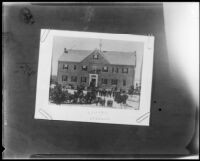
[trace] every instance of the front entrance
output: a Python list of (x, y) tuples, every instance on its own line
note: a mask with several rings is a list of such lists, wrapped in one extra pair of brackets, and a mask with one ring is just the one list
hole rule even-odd
[(98, 75), (96, 74), (89, 74), (89, 85), (94, 85), (96, 88), (98, 84)]

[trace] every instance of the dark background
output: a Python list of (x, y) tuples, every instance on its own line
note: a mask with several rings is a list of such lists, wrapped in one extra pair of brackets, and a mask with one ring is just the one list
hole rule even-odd
[[(194, 135), (195, 125), (195, 107), (188, 92), (184, 86), (184, 80), (178, 83), (171, 76), (169, 70), (169, 64), (165, 36), (163, 11), (163, 7), (161, 3), (153, 4), (146, 3), (141, 4), (122, 4), (98, 5), (64, 4), (60, 5), (56, 4), (52, 5), (3, 5), (3, 67), (4, 121), (3, 146), (5, 147), (4, 158), (26, 158), (36, 154), (76, 154), (82, 157), (80, 154), (127, 154), (122, 157), (133, 157), (137, 154), (148, 155), (185, 155), (194, 154), (195, 150), (191, 148), (194, 145), (190, 142)], [(35, 102), (37, 79), (37, 68), (39, 55), (40, 31), (42, 28), (47, 29), (66, 30), (100, 32), (111, 33), (136, 34), (141, 35), (153, 34), (155, 37), (154, 62), (152, 92), (150, 127), (140, 126), (121, 125), (77, 122), (64, 121), (40, 120), (34, 119)], [(99, 155), (102, 157), (106, 155)]]

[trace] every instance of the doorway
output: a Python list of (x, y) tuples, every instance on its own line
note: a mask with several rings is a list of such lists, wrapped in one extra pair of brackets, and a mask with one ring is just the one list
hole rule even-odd
[(98, 84), (98, 75), (96, 74), (89, 74), (89, 85), (91, 84), (95, 84), (94, 85), (96, 88)]

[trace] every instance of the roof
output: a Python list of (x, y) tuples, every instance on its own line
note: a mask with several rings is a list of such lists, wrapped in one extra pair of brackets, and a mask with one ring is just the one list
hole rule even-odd
[[(135, 52), (128, 52), (110, 51), (103, 51), (100, 53), (110, 64), (117, 65), (135, 65), (135, 62), (136, 56)], [(94, 52), (90, 50), (69, 50), (68, 53), (63, 53), (59, 59), (59, 61), (76, 62), (81, 62), (83, 60), (92, 53)]]
[(59, 61), (63, 61), (76, 62), (80, 62), (89, 55), (91, 54), (91, 51), (87, 50), (68, 50), (68, 53), (63, 53), (59, 59)]
[(107, 61), (111, 64), (126, 65), (135, 65), (135, 61), (136, 57), (134, 56), (136, 56), (134, 52), (121, 52), (109, 51), (105, 51), (107, 52), (103, 52), (102, 54)]

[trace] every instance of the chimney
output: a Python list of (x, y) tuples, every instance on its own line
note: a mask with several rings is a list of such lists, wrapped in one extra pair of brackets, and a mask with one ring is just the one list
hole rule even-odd
[(67, 55), (68, 51), (65, 47), (64, 49), (64, 53), (66, 53)]

